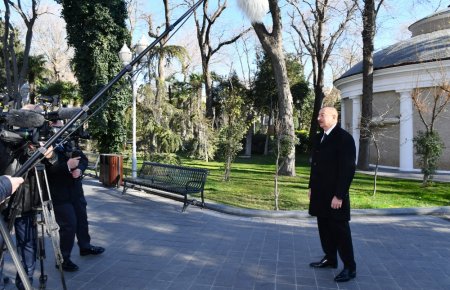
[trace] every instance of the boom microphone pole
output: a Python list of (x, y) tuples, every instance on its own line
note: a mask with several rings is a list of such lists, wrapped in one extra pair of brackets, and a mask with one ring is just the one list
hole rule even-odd
[(40, 160), (41, 160), (48, 148), (78, 120), (83, 114), (87, 112), (94, 103), (109, 89), (123, 77), (127, 72), (131, 72), (134, 65), (136, 64), (152, 49), (182, 21), (204, 2), (204, 0), (200, 0), (190, 8), (176, 21), (171, 25), (142, 52), (126, 66), (107, 84), (85, 105), (57, 132), (41, 147), (33, 154), (13, 176), (18, 177), (22, 176)]

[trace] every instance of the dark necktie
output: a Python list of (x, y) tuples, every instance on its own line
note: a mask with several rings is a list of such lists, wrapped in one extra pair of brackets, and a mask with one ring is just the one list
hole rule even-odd
[(321, 140), (321, 143), (323, 143), (328, 136), (326, 133), (324, 133)]

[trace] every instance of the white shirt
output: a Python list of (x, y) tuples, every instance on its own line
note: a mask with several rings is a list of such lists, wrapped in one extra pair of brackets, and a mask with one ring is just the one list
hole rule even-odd
[(336, 127), (337, 123), (335, 124), (326, 131), (324, 131), (324, 134), (329, 135), (334, 128)]

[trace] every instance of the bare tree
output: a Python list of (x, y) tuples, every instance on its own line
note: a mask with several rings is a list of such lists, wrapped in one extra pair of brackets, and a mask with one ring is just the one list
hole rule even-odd
[(274, 209), (279, 211), (279, 199), (280, 193), (279, 180), (280, 170), (283, 166), (283, 164), (286, 160), (286, 155), (288, 155), (291, 147), (295, 145), (295, 140), (289, 136), (284, 134), (287, 131), (282, 128), (283, 124), (280, 121), (278, 107), (273, 110), (275, 111), (274, 126), (275, 146), (274, 150), (275, 156), (275, 163), (274, 188)]
[[(233, 43), (250, 30), (250, 28), (248, 28), (227, 40), (220, 40), (218, 44), (214, 47), (211, 38), (212, 29), (217, 20), (222, 14), (227, 7), (227, 0), (217, 0), (217, 8), (210, 13), (209, 8), (210, 0), (205, 0), (203, 3), (203, 12), (201, 16), (195, 10), (194, 13), (195, 21), (197, 32), (197, 40), (200, 48), (202, 63), (202, 69), (205, 87), (206, 99), (206, 116), (211, 119), (214, 117), (212, 89), (212, 80), (209, 66), (212, 58), (222, 47)], [(192, 1), (188, 0), (187, 2), (191, 3)]]
[(357, 166), (359, 169), (366, 170), (369, 168), (369, 153), (370, 141), (369, 128), (372, 117), (373, 87), (373, 73), (374, 67), (373, 62), (374, 40), (376, 29), (376, 18), (379, 10), (384, 0), (374, 1), (376, 0), (364, 0), (364, 9), (362, 14), (363, 18), (363, 29), (362, 33), (363, 47), (363, 70), (362, 74), (363, 80), (362, 89), (361, 112), (359, 150)]
[[(21, 97), (19, 93), (20, 87), (25, 83), (28, 70), (30, 49), (33, 35), (33, 27), (38, 16), (39, 0), (32, 0), (31, 3), (30, 11), (26, 11), (26, 7), (22, 5), (22, 1), (4, 0), (5, 11), (4, 14), (4, 32), (2, 40), (3, 42), (3, 53), (5, 64), (8, 94), (14, 98), (14, 106), (17, 108), (21, 106)], [(11, 6), (20, 17), (25, 25), (26, 29), (25, 41), (23, 55), (22, 66), (18, 68), (17, 56), (14, 50), (14, 45), (16, 41), (16, 37), (11, 20)]]
[[(293, 114), (293, 103), (284, 55), (282, 33), (282, 21), (280, 7), (277, 0), (269, 0), (268, 2), (272, 23), (271, 33), (264, 24), (260, 22), (252, 16), (253, 13), (252, 8), (257, 6), (258, 3), (252, 3), (253, 5), (241, 1), (241, 6), (246, 9), (246, 13), (251, 17), (252, 25), (265, 52), (270, 57), (275, 77), (278, 95), (279, 117), (280, 126), (284, 130), (283, 135), (288, 136), (293, 140), (296, 139), (294, 127)], [(295, 147), (292, 143), (288, 154), (284, 158), (279, 172), (281, 175), (296, 176), (295, 165)], [(247, 1), (250, 2), (257, 2), (255, 1)]]
[[(157, 54), (158, 69), (157, 73), (158, 75), (156, 81), (156, 89), (155, 104), (158, 108), (161, 104), (161, 101), (165, 99), (166, 92), (165, 87), (165, 68), (167, 63), (166, 58), (167, 50), (162, 49), (170, 37), (171, 36), (167, 35), (162, 38), (159, 44), (159, 51)], [(165, 29), (169, 29), (170, 23), (170, 16), (171, 12), (169, 8), (169, 0), (163, 0), (164, 8), (164, 16), (165, 21), (163, 25)], [(151, 18), (149, 18), (148, 21), (149, 28), (148, 33), (150, 37), (156, 38), (160, 35), (159, 31), (161, 27), (160, 25), (154, 30), (153, 24)]]
[(75, 78), (70, 66), (70, 61), (73, 54), (73, 49), (69, 47), (66, 38), (67, 36), (65, 28), (65, 23), (63, 19), (57, 16), (51, 14), (47, 14), (41, 16), (35, 24), (34, 35), (32, 47), (34, 52), (36, 52), (45, 56), (47, 62), (47, 66), (52, 73), (53, 81), (61, 80), (74, 82)]
[(335, 80), (341, 76), (352, 67), (362, 60), (362, 48), (359, 42), (353, 39), (353, 38), (346, 38), (347, 45), (342, 47), (338, 47), (338, 48), (330, 57), (328, 63), (331, 69), (332, 73), (332, 79)]
[(414, 139), (416, 150), (421, 159), (421, 164), (423, 176), (423, 185), (426, 186), (430, 183), (434, 174), (440, 157), (442, 153), (443, 144), (439, 135), (435, 128), (437, 119), (447, 110), (450, 103), (450, 85), (447, 81), (443, 80), (441, 84), (433, 88), (426, 90), (414, 89), (412, 96), (413, 104), (417, 110), (419, 117), (419, 119), (425, 127), (425, 131), (419, 131), (417, 136)]
[(383, 128), (393, 125), (399, 124), (400, 120), (399, 117), (389, 117), (394, 107), (388, 104), (384, 112), (380, 112), (377, 117), (372, 118), (368, 124), (366, 135), (369, 136), (370, 140), (374, 146), (375, 152), (376, 154), (375, 159), (375, 163), (374, 174), (372, 195), (374, 196), (376, 194), (377, 186), (377, 180), (378, 174), (379, 164), (381, 157), (381, 143), (383, 138), (390, 138), (383, 133)]
[[(325, 69), (328, 60), (338, 40), (342, 36), (347, 25), (353, 17), (357, 6), (354, 0), (339, 1), (327, 0), (322, 1), (302, 0), (286, 0), (293, 8), (293, 12), (289, 13), (292, 28), (296, 31), (302, 43), (310, 55), (313, 69), (313, 84), (315, 96), (313, 113), (311, 121), (309, 136), (314, 136), (317, 131), (317, 119), (318, 113), (322, 105), (322, 101), (324, 97), (324, 81)], [(332, 31), (332, 23), (339, 23), (334, 26), (334, 31)], [(315, 144), (310, 144), (310, 146), (315, 146)]]

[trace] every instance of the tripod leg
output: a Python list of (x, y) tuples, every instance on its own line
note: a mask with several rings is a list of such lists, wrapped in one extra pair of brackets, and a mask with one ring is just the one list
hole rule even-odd
[[(61, 275), (61, 279), (62, 285), (64, 290), (68, 289), (67, 288), (62, 267), (63, 259), (62, 254), (60, 250), (60, 246), (59, 227), (56, 221), (54, 214), (53, 206), (50, 193), (49, 185), (45, 169), (45, 167), (41, 164), (35, 166), (37, 181), (38, 189), (41, 201), (43, 221), (44, 221), (47, 234), (50, 236), (57, 264)], [(43, 188), (41, 183), (45, 183), (45, 187)], [(46, 195), (44, 199), (44, 194), (43, 190), (45, 190)]]
[(12, 258), (17, 270), (23, 284), (26, 290), (32, 290), (32, 289), (28, 276), (23, 267), (22, 263), (12, 242), (12, 240), (8, 230), (3, 219), (0, 219), (0, 231), (2, 235), (9, 252), (10, 252)]
[(38, 238), (38, 258), (40, 262), (40, 266), (41, 272), (39, 279), (40, 285), (40, 289), (46, 289), (47, 278), (48, 278), (44, 270), (44, 261), (46, 257), (45, 248), (44, 231), (44, 223), (42, 210), (40, 214), (41, 217), (39, 222), (37, 220), (35, 225), (37, 230), (38, 226), (38, 222), (40, 224), (41, 228), (41, 234)]

